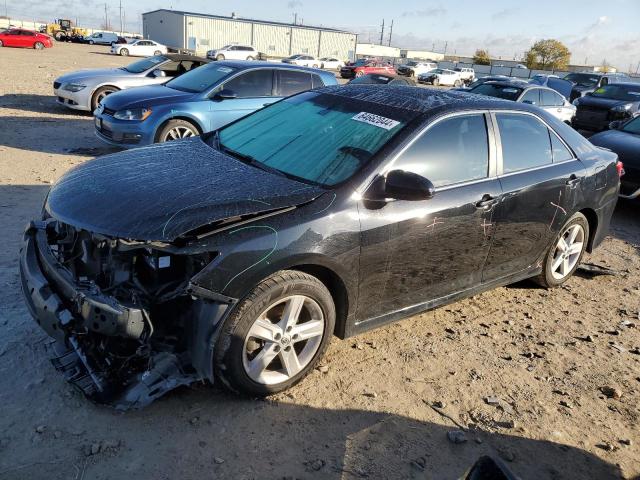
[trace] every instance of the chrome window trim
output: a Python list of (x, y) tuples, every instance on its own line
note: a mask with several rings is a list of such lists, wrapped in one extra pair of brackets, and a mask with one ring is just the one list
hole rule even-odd
[(421, 128), (408, 143), (403, 146), (385, 165), (381, 167), (361, 184), (365, 186), (355, 191), (361, 195), (367, 190), (376, 176), (381, 175), (386, 175), (392, 168), (398, 159), (420, 138), (430, 129), (434, 126), (443, 121), (457, 116), (480, 115), (484, 116), (487, 135), (488, 147), (488, 173), (486, 177), (447, 185), (436, 188), (436, 192), (456, 187), (480, 182), (496, 178), (497, 174), (495, 156), (498, 150), (493, 133), (494, 132), (493, 125), (489, 116), (489, 111), (485, 109), (481, 110), (467, 110), (448, 113), (438, 117), (434, 120)]
[[(491, 110), (490, 114), (494, 123), (497, 148), (498, 165), (497, 174), (499, 178), (516, 174), (538, 170), (574, 161), (579, 160), (573, 150), (555, 130), (545, 120), (534, 113), (520, 110)], [(536, 119), (546, 126), (548, 130), (554, 134), (568, 150), (573, 155), (572, 158), (559, 162), (553, 161), (553, 151), (552, 154), (552, 159), (551, 163), (505, 173), (504, 170), (501, 139), (496, 116), (503, 113), (510, 114), (528, 115)]]

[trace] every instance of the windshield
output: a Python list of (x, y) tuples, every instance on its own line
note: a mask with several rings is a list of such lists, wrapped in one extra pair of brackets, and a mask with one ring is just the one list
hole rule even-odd
[(126, 71), (136, 74), (141, 73), (150, 69), (168, 60), (168, 58), (162, 55), (157, 55), (159, 56), (148, 57), (121, 68)]
[(523, 90), (520, 88), (510, 87), (512, 86), (498, 85), (489, 83), (485, 83), (475, 87), (470, 90), (471, 93), (480, 94), (503, 99), (515, 101), (519, 97)]
[(568, 80), (580, 86), (590, 87), (596, 85), (599, 80), (599, 76), (585, 73), (570, 73), (563, 78)]
[(599, 88), (592, 93), (591, 96), (616, 100), (638, 102), (640, 101), (640, 83), (637, 87), (628, 85), (612, 84), (614, 85), (609, 85)]
[(364, 75), (360, 77), (355, 78), (348, 83), (352, 84), (386, 84), (392, 81), (394, 78), (381, 75), (373, 75)]
[(192, 70), (164, 84), (171, 88), (182, 91), (193, 93), (198, 93), (206, 91), (228, 76), (237, 71), (237, 69), (231, 67), (221, 66), (216, 62)]
[(636, 117), (636, 118), (625, 124), (623, 128), (622, 127), (622, 131), (630, 133), (639, 134), (640, 134), (640, 117)]
[(414, 61), (410, 61), (405, 65), (413, 67), (414, 66), (418, 66), (418, 63)]
[(242, 160), (247, 160), (261, 168), (278, 171), (284, 174), (309, 183), (331, 186), (347, 180), (367, 164), (374, 155), (416, 116), (416, 112), (334, 95), (309, 92), (281, 101), (242, 119), (220, 130), (219, 135), (220, 149)]

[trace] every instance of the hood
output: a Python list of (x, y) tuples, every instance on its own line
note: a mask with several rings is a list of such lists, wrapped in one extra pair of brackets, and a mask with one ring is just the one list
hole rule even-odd
[(628, 167), (640, 168), (640, 135), (625, 132), (618, 130), (609, 130), (594, 135), (589, 138), (590, 142), (597, 146), (608, 148), (617, 154), (620, 160)]
[(639, 103), (634, 101), (612, 99), (600, 97), (584, 96), (579, 99), (578, 106), (585, 106), (594, 107), (602, 109), (610, 109), (618, 105), (625, 105), (631, 103)]
[(305, 203), (322, 194), (325, 190), (247, 165), (210, 147), (198, 138), (165, 143), (100, 157), (72, 169), (53, 185), (48, 196), (45, 208), (56, 219), (79, 228), (113, 237), (149, 241), (171, 242), (180, 236), (197, 228), (236, 216), (265, 213)]
[(133, 75), (129, 72), (118, 68), (109, 68), (107, 69), (89, 69), (76, 71), (68, 74), (63, 75), (57, 78), (56, 81), (62, 83), (73, 82), (85, 79), (92, 79), (100, 77), (108, 77), (110, 78)]
[(180, 91), (161, 85), (152, 85), (122, 90), (109, 95), (102, 100), (102, 104), (106, 107), (115, 111), (128, 108), (146, 107), (156, 105), (160, 105), (188, 100), (198, 94)]

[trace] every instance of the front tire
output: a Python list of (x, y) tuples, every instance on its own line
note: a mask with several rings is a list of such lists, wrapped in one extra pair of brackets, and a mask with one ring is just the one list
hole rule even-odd
[(0, 39), (0, 48), (2, 48), (4, 46), (2, 41)]
[(157, 138), (159, 143), (170, 141), (178, 140), (200, 135), (200, 133), (197, 127), (188, 121), (180, 119), (174, 119), (168, 121), (161, 130)]
[(462, 84), (463, 83), (459, 80), (455, 80), (457, 81), (454, 81), (454, 87), (459, 88)]
[(159, 50), (157, 50), (154, 52), (154, 56), (157, 56), (162, 54), (163, 53)]
[(232, 390), (254, 396), (264, 396), (283, 391), (293, 386), (311, 372), (327, 349), (335, 326), (335, 306), (331, 295), (323, 283), (315, 277), (299, 271), (284, 270), (270, 276), (255, 287), (249, 295), (242, 300), (222, 326), (215, 348), (214, 368), (217, 376)]
[(33, 48), (37, 50), (42, 50), (44, 48), (44, 44), (41, 42), (35, 42)]
[(255, 59), (251, 56), (249, 56), (245, 59), (248, 61), (252, 61)]
[(94, 41), (93, 40), (89, 40), (89, 45), (94, 45)]
[(573, 274), (579, 265), (586, 249), (589, 237), (589, 224), (586, 218), (582, 213), (578, 212), (571, 217), (565, 224), (555, 238), (543, 262), (543, 272), (533, 279), (543, 287), (550, 288), (556, 287), (566, 282)]
[(96, 110), (99, 103), (108, 95), (119, 90), (114, 87), (106, 86), (108, 87), (102, 87), (96, 90), (92, 96), (91, 105), (92, 111)]
[(225, 60), (225, 56), (223, 54), (219, 54), (216, 56), (216, 60), (219, 61)]
[(362, 77), (364, 74), (364, 72), (362, 71), (358, 71), (355, 76), (356, 77)]
[(128, 56), (129, 54), (129, 53), (128, 49), (124, 48), (123, 48), (119, 50), (119, 55), (124, 56)]
[(440, 84), (440, 80), (437, 78), (435, 78), (432, 83), (434, 87), (435, 86), (439, 86)]

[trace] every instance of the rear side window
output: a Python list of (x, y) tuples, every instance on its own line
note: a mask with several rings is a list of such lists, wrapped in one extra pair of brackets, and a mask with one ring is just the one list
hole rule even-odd
[(239, 98), (264, 97), (272, 95), (273, 83), (273, 71), (265, 68), (260, 70), (255, 70), (243, 73), (226, 83), (225, 82), (224, 88), (235, 92)]
[(551, 141), (553, 162), (555, 163), (569, 160), (573, 159), (573, 155), (562, 142), (554, 132), (549, 131)]
[(315, 74), (312, 74), (312, 88), (319, 88), (324, 86), (324, 84), (322, 80), (319, 75)]
[(439, 122), (429, 129), (408, 148), (399, 159), (394, 168), (412, 172), (420, 175), (428, 179), (437, 187), (485, 178), (488, 176), (489, 155), (486, 125), (484, 115), (480, 114), (453, 117)]
[(552, 154), (548, 128), (540, 121), (531, 115), (515, 114), (497, 114), (496, 116), (502, 145), (503, 167), (503, 172), (508, 173), (530, 168), (552, 164)]
[(276, 96), (282, 96), (284, 97), (296, 94), (306, 90), (310, 90), (312, 87), (312, 79), (310, 74), (306, 72), (287, 70), (276, 70), (277, 83)]
[(547, 90), (541, 90), (541, 106), (563, 106), (564, 102), (561, 96), (553, 91)]
[(540, 103), (540, 90), (538, 89), (532, 89), (525, 92), (520, 101), (524, 103), (525, 102), (537, 105), (541, 104)]

